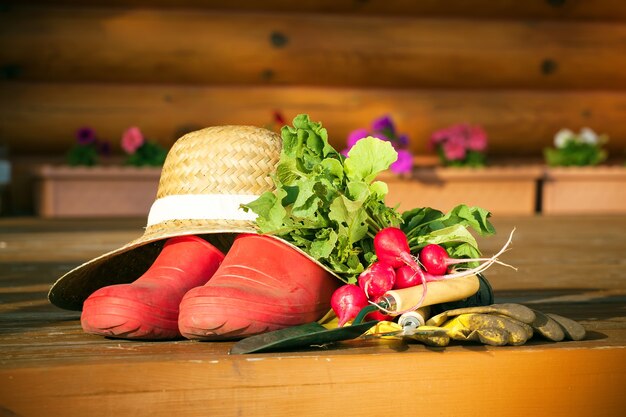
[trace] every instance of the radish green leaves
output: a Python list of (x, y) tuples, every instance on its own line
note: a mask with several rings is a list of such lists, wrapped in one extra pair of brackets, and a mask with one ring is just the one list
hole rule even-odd
[(293, 122), (293, 127), (287, 126), (282, 128), (283, 148), (278, 166), (273, 179), (276, 186), (275, 192), (267, 192), (243, 208), (257, 213), (257, 224), (262, 232), (276, 235), (300, 248), (333, 271), (345, 282), (355, 282), (357, 275), (366, 268), (373, 256), (372, 240), (377, 231), (389, 225), (399, 225), (401, 221), (400, 213), (385, 205), (384, 200), (387, 193), (386, 183), (373, 181), (377, 174), (386, 169), (396, 160), (397, 154), (390, 143), (374, 138), (361, 139), (350, 151), (347, 158), (338, 153), (328, 142), (327, 132), (320, 123), (312, 122), (307, 115), (298, 115)]

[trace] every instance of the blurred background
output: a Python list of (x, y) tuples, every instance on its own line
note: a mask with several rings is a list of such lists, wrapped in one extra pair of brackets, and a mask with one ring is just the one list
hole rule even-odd
[(124, 153), (119, 142), (126, 129), (136, 125), (145, 137), (167, 149), (185, 132), (213, 125), (246, 124), (274, 128), (282, 117), (288, 124), (298, 113), (306, 113), (329, 130), (330, 143), (342, 150), (350, 133), (383, 115), (392, 116), (396, 129), (409, 137), (408, 148), (417, 161), (437, 156), (428, 143), (434, 131), (459, 123), (480, 125), (489, 137), (489, 164), (543, 164), (543, 149), (553, 145), (554, 135), (564, 127), (576, 131), (586, 127), (606, 136), (607, 163), (625, 166), (626, 134), (626, 2), (615, 0), (445, 0), (301, 0), (296, 2), (285, 0), (155, 0), (29, 1), (7, 0), (0, 3), (0, 180), (3, 216), (37, 215), (37, 167), (43, 164), (64, 164), (80, 128), (90, 128), (100, 141), (110, 143), (111, 162)]

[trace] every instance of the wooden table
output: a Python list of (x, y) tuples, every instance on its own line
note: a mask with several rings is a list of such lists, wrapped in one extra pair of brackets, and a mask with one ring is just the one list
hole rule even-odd
[(589, 332), (586, 341), (553, 343), (534, 339), (520, 347), (490, 347), (460, 343), (442, 349), (398, 342), (355, 341), (301, 352), (261, 354), (244, 356), (228, 355), (231, 342), (139, 342), (109, 339), (82, 333), (78, 312), (64, 311), (48, 304), (46, 294), (50, 284), (70, 268), (140, 236), (143, 220), (68, 220), (0, 219), (0, 416), (192, 416), (209, 415), (266, 416), (327, 415), (426, 416), (626, 416), (626, 217), (616, 217), (509, 217), (493, 219), (499, 234), (480, 241), (485, 254), (495, 252), (515, 226), (514, 244), (502, 259), (518, 267), (518, 271), (496, 266), (486, 273), (496, 291), (496, 302), (520, 302), (546, 312), (554, 312), (580, 321)]

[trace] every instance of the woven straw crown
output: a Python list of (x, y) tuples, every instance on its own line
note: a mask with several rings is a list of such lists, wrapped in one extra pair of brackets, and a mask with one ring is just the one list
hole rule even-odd
[(50, 289), (49, 300), (58, 307), (80, 311), (83, 302), (90, 294), (103, 286), (131, 282), (141, 276), (153, 263), (167, 238), (184, 235), (201, 235), (223, 251), (227, 250), (236, 234), (257, 231), (254, 220), (245, 216), (239, 208), (240, 202), (248, 202), (265, 192), (273, 189), (273, 184), (269, 175), (274, 172), (279, 160), (282, 144), (279, 136), (268, 130), (251, 126), (216, 126), (189, 133), (177, 140), (168, 153), (161, 175), (156, 199), (148, 218), (148, 225), (142, 236), (118, 249), (100, 256), (72, 270), (60, 278)]

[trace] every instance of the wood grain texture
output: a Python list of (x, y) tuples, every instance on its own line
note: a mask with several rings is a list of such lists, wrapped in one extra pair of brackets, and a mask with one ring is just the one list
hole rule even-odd
[(0, 13), (0, 65), (5, 79), (34, 81), (111, 82), (252, 85), (258, 84), (416, 88), (536, 88), (547, 89), (572, 88), (626, 89), (626, 53), (626, 24), (585, 21), (474, 20), (465, 18), (416, 18), (404, 16), (346, 16), (327, 14), (299, 14), (147, 9), (31, 8), (15, 7)]
[[(496, 2), (489, 0), (448, 0), (444, 2), (437, 0), (303, 0), (295, 2), (291, 0), (268, 0), (261, 2), (253, 0), (95, 0), (88, 2), (80, 0), (29, 0), (29, 4), (60, 6), (101, 7), (148, 8), (191, 8), (207, 10), (294, 12), (301, 13), (331, 13), (375, 15), (446, 16), (525, 19), (530, 18), (555, 19), (587, 19), (620, 20), (626, 19), (626, 6), (621, 0), (529, 0), (521, 2), (516, 0), (501, 0)], [(23, 0), (4, 0), (4, 4), (23, 5)]]
[[(72, 265), (120, 246), (139, 233), (143, 223), (138, 219), (51, 220), (29, 219), (0, 219), (0, 410), (7, 415), (34, 416), (105, 416), (116, 415), (177, 416), (220, 415), (325, 416), (329, 410), (342, 415), (381, 416), (393, 409), (394, 416), (425, 415), (510, 416), (544, 415), (569, 417), (578, 415), (619, 416), (626, 407), (623, 389), (626, 384), (626, 276), (623, 271), (623, 249), (626, 245), (626, 216), (568, 216), (552, 217), (514, 216), (493, 218), (498, 234), (494, 237), (478, 239), (485, 254), (497, 250), (512, 227), (517, 227), (512, 248), (502, 259), (518, 267), (518, 271), (496, 266), (486, 273), (495, 290), (497, 302), (521, 302), (542, 311), (558, 313), (580, 321), (588, 330), (588, 338), (579, 342), (547, 343), (537, 339), (519, 347), (486, 347), (479, 345), (454, 345), (443, 349), (399, 342), (350, 341), (334, 346), (289, 353), (272, 353), (243, 356), (227, 355), (232, 342), (202, 343), (183, 340), (157, 343), (108, 339), (82, 333), (77, 313), (55, 309), (44, 300), (48, 284)], [(381, 398), (380, 393), (391, 387), (398, 396)]]
[(540, 157), (543, 148), (552, 144), (554, 134), (565, 125), (575, 130), (587, 126), (610, 136), (608, 151), (620, 157), (626, 145), (626, 126), (623, 122), (623, 115), (626, 110), (626, 92), (486, 90), (417, 90), (292, 87), (199, 87), (168, 85), (133, 85), (0, 83), (0, 136), (16, 155), (32, 153), (64, 153), (74, 141), (74, 130), (85, 125), (93, 127), (102, 139), (109, 140), (117, 152), (122, 131), (132, 125), (140, 126), (146, 136), (168, 147), (185, 132), (213, 125), (234, 124), (267, 126), (275, 109), (281, 110), (289, 122), (299, 113), (306, 113), (328, 129), (331, 143), (339, 149), (343, 148), (349, 131), (368, 126), (371, 120), (385, 114), (392, 114), (400, 131), (410, 135), (412, 150), (417, 153), (427, 153), (427, 141), (434, 130), (462, 121), (483, 125), (490, 138), (490, 155)]

